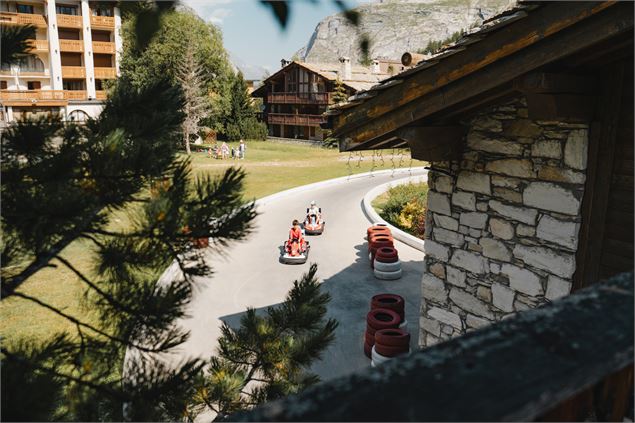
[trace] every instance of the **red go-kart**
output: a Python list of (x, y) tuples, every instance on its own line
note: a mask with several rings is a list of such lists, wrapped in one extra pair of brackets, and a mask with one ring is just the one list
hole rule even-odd
[(309, 208), (307, 208), (307, 215), (303, 224), (304, 231), (308, 235), (320, 235), (324, 232), (325, 223), (322, 217), (322, 212), (320, 207), (319, 210), (319, 214), (315, 215), (316, 214), (309, 214)]
[(297, 240), (289, 240), (285, 241), (282, 255), (280, 259), (281, 262), (287, 264), (302, 264), (306, 262), (308, 258), (310, 247), (309, 242), (303, 239)]

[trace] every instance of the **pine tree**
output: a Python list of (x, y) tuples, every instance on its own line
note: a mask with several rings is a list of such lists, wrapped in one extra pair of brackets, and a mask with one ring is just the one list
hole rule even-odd
[(257, 110), (249, 94), (247, 84), (244, 79), (242, 73), (238, 72), (235, 76), (233, 81), (231, 90), (229, 112), (226, 118), (225, 131), (227, 138), (231, 140), (248, 139), (264, 139), (267, 133), (266, 126), (257, 120), (256, 115)]
[(342, 81), (339, 78), (335, 80), (334, 89), (332, 96), (334, 103), (338, 103), (346, 101), (348, 97), (347, 93)]
[(326, 319), (326, 306), (330, 299), (329, 294), (320, 292), (320, 285), (316, 278), (317, 267), (314, 263), (302, 278), (294, 283), (284, 302), (278, 306), (268, 308), (262, 316), (253, 309), (248, 309), (241, 319), (239, 328), (233, 329), (225, 323), (222, 327), (222, 335), (219, 341), (218, 355), (213, 357), (206, 377), (202, 378), (196, 388), (199, 407), (207, 407), (222, 418), (231, 413), (249, 408), (253, 405), (295, 393), (319, 381), (318, 377), (308, 371), (309, 367), (334, 340), (334, 333), (338, 323), (333, 319)]
[(184, 117), (182, 126), (185, 146), (187, 154), (191, 154), (190, 143), (190, 134), (197, 134), (200, 128), (198, 123), (207, 115), (208, 103), (202, 78), (202, 68), (194, 56), (194, 47), (189, 43), (183, 61), (177, 73), (177, 79), (180, 84), (184, 99), (183, 108), (182, 110)]

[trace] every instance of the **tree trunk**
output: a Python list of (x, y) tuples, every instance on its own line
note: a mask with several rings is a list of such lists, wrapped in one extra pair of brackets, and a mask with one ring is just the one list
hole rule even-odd
[(189, 138), (189, 133), (190, 132), (186, 131), (185, 136), (185, 141), (186, 151), (189, 156), (191, 153)]

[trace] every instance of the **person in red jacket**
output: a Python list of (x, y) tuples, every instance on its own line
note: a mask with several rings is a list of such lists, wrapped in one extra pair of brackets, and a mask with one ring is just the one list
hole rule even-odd
[(288, 247), (289, 252), (292, 256), (296, 256), (300, 254), (304, 251), (304, 240), (301, 228), (298, 220), (294, 220), (292, 223), (292, 227), (289, 232), (289, 236)]

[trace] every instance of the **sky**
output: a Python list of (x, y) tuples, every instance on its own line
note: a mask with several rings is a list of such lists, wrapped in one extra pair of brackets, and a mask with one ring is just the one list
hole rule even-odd
[[(261, 4), (259, 0), (182, 0), (182, 2), (195, 10), (200, 17), (209, 22), (216, 24), (222, 30), (225, 48), (245, 63), (264, 67), (271, 73), (280, 68), (280, 62), (281, 58), (290, 59), (295, 52), (307, 43), (316, 26), (322, 18), (340, 12), (332, 0), (291, 0), (290, 15), (286, 30), (282, 30), (269, 8)], [(352, 7), (365, 0), (349, 0), (345, 3)]]

